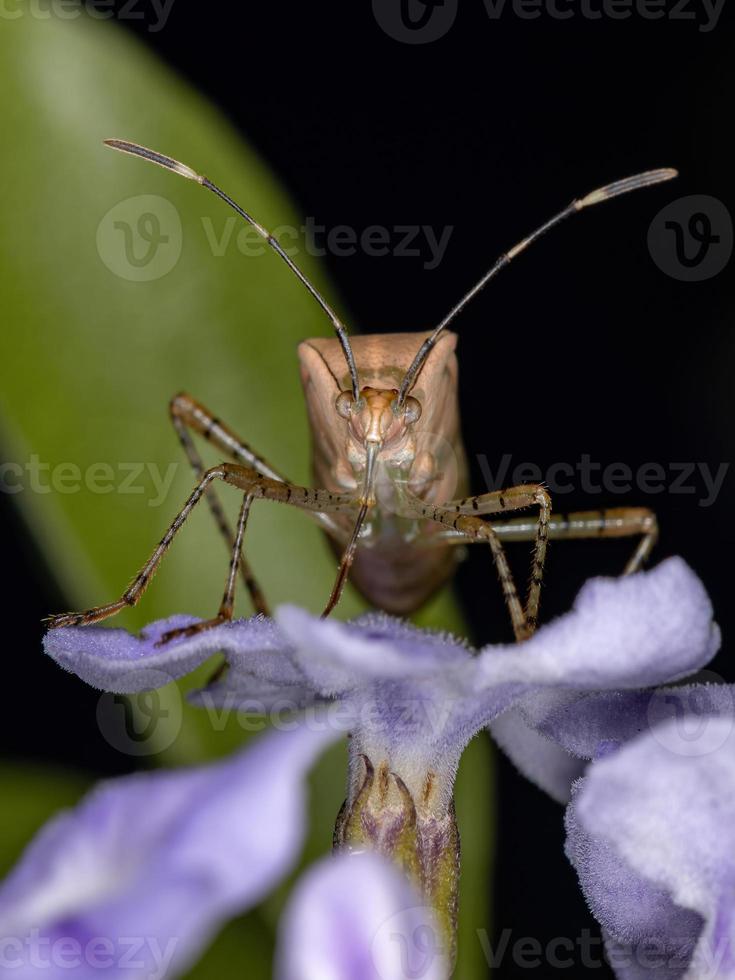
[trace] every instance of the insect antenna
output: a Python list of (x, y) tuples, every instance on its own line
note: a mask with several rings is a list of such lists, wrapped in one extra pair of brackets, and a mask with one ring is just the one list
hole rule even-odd
[(678, 176), (676, 169), (664, 168), (642, 173), (605, 185), (574, 201), (497, 259), (491, 268), (462, 298), (450, 311), (423, 343), (406, 373), (394, 405), (397, 412), (403, 406), (431, 350), (444, 330), (494, 277), (518, 255), (544, 234), (570, 216), (588, 207), (639, 189), (655, 185)]
[(356, 403), (360, 400), (359, 382), (356, 364), (348, 335), (345, 327), (332, 308), (283, 249), (274, 237), (226, 193), (205, 176), (198, 173), (186, 165), (170, 157), (134, 143), (116, 139), (105, 139), (104, 144), (113, 149), (139, 157), (196, 182), (217, 195), (248, 223), (285, 262), (329, 317), (341, 346), (349, 371), (353, 397)]

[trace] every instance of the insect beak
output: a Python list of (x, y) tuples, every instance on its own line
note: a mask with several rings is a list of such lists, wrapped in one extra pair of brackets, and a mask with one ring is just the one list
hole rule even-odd
[(359, 417), (359, 425), (362, 431), (362, 438), (365, 444), (372, 443), (378, 443), (382, 445), (396, 437), (403, 430), (403, 419), (396, 417), (393, 407), (397, 392), (365, 388), (363, 392), (364, 396), (364, 405)]
[(376, 470), (376, 464), (379, 453), (382, 446), (382, 441), (372, 440), (366, 440), (365, 444), (366, 452), (366, 460), (365, 473), (361, 500), (361, 504), (369, 506), (375, 503), (375, 498), (374, 489)]

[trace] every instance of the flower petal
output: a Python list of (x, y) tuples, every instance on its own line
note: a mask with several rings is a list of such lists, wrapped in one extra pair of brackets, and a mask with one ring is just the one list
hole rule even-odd
[(669, 721), (590, 766), (570, 818), (570, 856), (580, 871), (581, 882), (595, 913), (615, 939), (636, 946), (651, 935), (666, 944), (696, 941), (688, 969), (681, 974), (690, 980), (735, 978), (735, 715), (710, 718), (698, 739), (698, 754), (692, 754), (686, 729), (677, 720)]
[(464, 664), (472, 658), (470, 652), (464, 644), (450, 635), (423, 630), (384, 614), (368, 614), (350, 623), (317, 618), (294, 606), (282, 606), (276, 612), (276, 620), (293, 647), (295, 661), (303, 672), (324, 695), (338, 694), (354, 688), (357, 681), (419, 677), (448, 672), (453, 667)]
[(57, 817), (38, 834), (0, 890), (0, 935), (13, 942), (27, 959), (34, 931), (52, 945), (64, 941), (80, 943), (86, 951), (94, 940), (106, 943), (112, 964), (124, 975), (126, 942), (131, 936), (141, 943), (136, 953), (152, 976), (163, 968), (162, 957), (170, 960), (166, 974), (180, 974), (224, 920), (258, 902), (290, 869), (302, 844), (304, 813), (304, 777), (317, 755), (335, 736), (303, 725), (293, 730), (270, 733), (228, 761), (206, 767), (135, 775), (101, 784), (77, 808)]
[(486, 686), (522, 682), (539, 685), (556, 685), (571, 689), (634, 688), (672, 682), (697, 670), (711, 659), (719, 646), (719, 631), (712, 620), (712, 608), (702, 583), (681, 558), (670, 558), (650, 571), (616, 579), (599, 578), (588, 581), (581, 590), (570, 612), (542, 628), (523, 644), (505, 648), (489, 648), (480, 653), (478, 682)]
[[(614, 949), (617, 962), (616, 976), (623, 977), (647, 976), (639, 954), (639, 948), (656, 960), (657, 972), (652, 976), (681, 977), (686, 969), (702, 925), (702, 920), (695, 912), (677, 906), (664, 888), (647, 880), (628, 864), (606, 838), (599, 838), (587, 832), (578, 815), (578, 803), (585, 790), (584, 778), (575, 788), (575, 796), (566, 813), (566, 853), (577, 872), (582, 889), (593, 913), (602, 925), (608, 947)], [(668, 963), (672, 970), (663, 970)]]
[(147, 625), (138, 637), (124, 630), (94, 627), (68, 627), (49, 631), (44, 638), (44, 651), (64, 668), (74, 673), (93, 687), (114, 693), (134, 693), (160, 687), (189, 673), (216, 653), (223, 652), (233, 664), (233, 673), (240, 668), (249, 675), (274, 684), (301, 685), (305, 680), (287, 656), (288, 645), (272, 620), (259, 617), (227, 623), (187, 638), (172, 641), (160, 647), (155, 645), (166, 631), (195, 623), (197, 619), (187, 616), (176, 616)]
[(651, 691), (611, 691), (567, 696), (559, 695), (553, 700), (532, 697), (523, 701), (523, 715), (538, 731), (553, 740), (570, 753), (582, 759), (590, 759), (607, 752), (670, 719), (676, 719), (687, 731), (688, 742), (682, 742), (682, 752), (688, 745), (690, 754), (698, 753), (698, 739), (706, 734), (707, 720), (717, 716), (728, 718), (735, 714), (735, 685), (709, 683), (664, 687)]
[[(348, 624), (319, 619), (289, 606), (277, 612), (277, 625), (260, 617), (232, 623), (159, 648), (154, 644), (171, 622), (151, 625), (139, 639), (111, 630), (70, 630), (53, 632), (46, 639), (48, 653), (90, 682), (110, 690), (131, 692), (156, 686), (184, 673), (219, 649), (225, 652), (229, 670), (205, 691), (193, 696), (197, 703), (258, 713), (307, 707), (325, 708), (326, 728), (352, 728), (354, 759), (362, 753), (398, 774), (413, 795), (428, 781), (437, 788), (436, 800), (447, 802), (461, 751), (476, 732), (516, 704), (523, 713), (522, 722), (509, 720), (498, 729), (522, 770), (563, 800), (578, 767), (524, 729), (523, 723), (551, 735), (541, 725), (560, 716), (560, 708), (574, 704), (585, 691), (628, 689), (675, 680), (709, 661), (720, 639), (702, 583), (682, 560), (672, 558), (651, 571), (626, 578), (592, 580), (582, 590), (571, 612), (540, 630), (526, 643), (485, 648), (478, 656), (452, 637), (428, 632), (377, 613)], [(345, 709), (340, 719), (329, 717), (330, 708)]]
[(525, 777), (560, 803), (567, 803), (571, 795), (572, 784), (581, 776), (585, 765), (554, 742), (540, 734), (527, 724), (520, 712), (510, 709), (489, 724), (491, 735)]
[(424, 980), (445, 980), (448, 971), (432, 910), (424, 905), (403, 875), (378, 855), (366, 853), (339, 856), (322, 862), (310, 870), (299, 882), (281, 921), (276, 974), (278, 980), (404, 980), (408, 977), (420, 977)]

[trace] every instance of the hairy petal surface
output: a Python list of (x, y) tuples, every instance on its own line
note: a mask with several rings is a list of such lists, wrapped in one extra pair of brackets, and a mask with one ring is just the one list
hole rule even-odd
[(569, 801), (573, 784), (584, 772), (584, 763), (538, 732), (528, 724), (520, 712), (511, 709), (489, 724), (490, 732), (496, 742), (511, 759), (524, 776), (558, 802), (565, 803)]
[[(53, 631), (46, 638), (46, 652), (89, 682), (109, 690), (131, 692), (156, 686), (193, 668), (219, 649), (225, 653), (229, 670), (207, 689), (193, 696), (197, 703), (265, 713), (276, 707), (298, 709), (335, 701), (345, 710), (327, 724), (353, 730), (353, 759), (363, 755), (399, 774), (415, 797), (430, 777), (438, 812), (448, 803), (455, 771), (464, 747), (477, 732), (510, 709), (517, 708), (521, 717), (507, 720), (496, 728), (501, 742), (522, 771), (563, 801), (579, 768), (564, 755), (571, 750), (560, 735), (566, 730), (564, 713), (587, 694), (608, 691), (632, 692), (647, 685), (669, 683), (696, 670), (710, 659), (719, 645), (719, 633), (712, 621), (712, 609), (701, 582), (683, 561), (674, 557), (650, 571), (626, 578), (590, 580), (582, 589), (571, 611), (543, 628), (524, 644), (489, 646), (476, 654), (451, 636), (424, 631), (384, 615), (371, 614), (350, 623), (319, 619), (295, 607), (281, 607), (274, 623), (261, 617), (236, 622), (160, 647), (155, 644), (172, 622), (151, 624), (139, 639), (118, 630), (76, 629)], [(562, 745), (563, 753), (541, 739), (546, 736)]]
[(698, 753), (693, 755), (686, 731), (673, 719), (593, 764), (581, 782), (568, 816), (568, 852), (593, 911), (613, 939), (636, 954), (636, 968), (640, 970), (640, 952), (646, 942), (657, 941), (663, 950), (679, 958), (669, 962), (670, 976), (696, 980), (733, 980), (735, 969), (735, 716), (712, 716), (698, 742)]
[(700, 737), (704, 738), (711, 719), (715, 717), (730, 718), (735, 714), (735, 685), (705, 683), (668, 686), (646, 691), (618, 691), (594, 692), (544, 705), (537, 702), (527, 710), (537, 730), (580, 759), (591, 759), (609, 751), (670, 720), (677, 722), (680, 735), (677, 751), (698, 755)]
[[(671, 717), (686, 717), (696, 729), (698, 715), (731, 710), (735, 688), (698, 685), (653, 691), (639, 690), (655, 684), (669, 684), (696, 671), (709, 662), (719, 646), (720, 634), (712, 619), (712, 608), (701, 582), (681, 559), (669, 559), (649, 572), (620, 579), (593, 579), (583, 587), (570, 613), (546, 627), (521, 648), (532, 655), (526, 667), (540, 682), (514, 699), (514, 708), (490, 726), (492, 734), (522, 773), (560, 802), (568, 802), (574, 775), (580, 775), (582, 767), (573, 763), (567, 754), (585, 761), (610, 750)], [(497, 672), (499, 665), (488, 656), (488, 669)], [(537, 639), (542, 641), (537, 652), (532, 648)]]
[(74, 673), (93, 687), (114, 693), (130, 694), (161, 687), (167, 682), (185, 676), (218, 652), (247, 661), (251, 676), (276, 684), (300, 684), (304, 678), (285, 655), (283, 639), (272, 620), (259, 616), (224, 624), (214, 629), (158, 646), (164, 632), (194, 624), (199, 620), (191, 616), (178, 615), (147, 625), (138, 636), (118, 628), (70, 627), (49, 630), (44, 638), (44, 651), (64, 668)]
[(712, 618), (712, 606), (702, 583), (682, 559), (670, 558), (649, 571), (617, 579), (599, 578), (589, 580), (582, 588), (570, 612), (541, 629), (526, 643), (501, 649), (491, 648), (481, 653), (482, 681), (494, 684), (519, 682), (577, 690), (637, 688), (672, 682), (688, 675), (708, 662), (719, 648), (720, 633)]

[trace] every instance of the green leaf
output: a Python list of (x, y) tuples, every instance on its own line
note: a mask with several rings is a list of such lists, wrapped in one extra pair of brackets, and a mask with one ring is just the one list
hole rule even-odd
[(455, 972), (455, 980), (485, 977), (488, 967), (483, 949), (478, 937), (478, 930), (491, 930), (491, 899), (495, 830), (495, 815), (493, 794), (495, 770), (492, 742), (484, 731), (472, 741), (462, 756), (455, 786), (455, 800), (461, 843), (461, 865), (457, 968)]
[[(263, 247), (253, 256), (254, 240), (219, 200), (190, 181), (102, 147), (104, 137), (127, 138), (159, 149), (210, 175), (268, 228), (301, 227), (300, 217), (265, 165), (212, 106), (123, 31), (81, 13), (77, 18), (21, 16), (0, 31), (0, 60), (5, 136), (0, 172), (4, 192), (0, 240), (0, 280), (5, 321), (0, 336), (0, 439), (7, 462), (1, 476), (36, 536), (72, 608), (84, 608), (118, 597), (177, 512), (194, 483), (167, 417), (167, 402), (179, 390), (188, 390), (276, 466), (301, 483), (309, 483), (309, 436), (297, 368), (296, 345), (304, 337), (330, 334), (329, 322), (284, 264)], [(256, 504), (247, 535), (247, 553), (271, 603), (293, 600), (313, 610), (321, 609), (335, 575), (335, 561), (317, 529), (304, 515), (279, 505)], [(229, 558), (204, 506), (187, 523), (139, 607), (120, 616), (114, 624), (131, 628), (178, 611), (211, 616), (221, 597)], [(182, 701), (181, 691), (197, 681), (163, 691), (162, 708), (175, 707), (176, 730), (163, 729), (160, 760), (168, 765), (223, 755), (248, 737), (236, 717), (221, 728)], [(310, 856), (325, 849), (345, 783), (344, 756), (333, 752), (316, 769)], [(462, 620), (448, 592), (421, 614), (421, 623), (462, 632)], [(316, 262), (302, 251), (295, 260), (339, 309), (339, 298)], [(260, 963), (272, 941), (263, 930), (247, 927), (253, 957)], [(473, 753), (463, 771), (473, 770), (478, 785), (487, 778), (486, 761)], [(211, 952), (219, 976), (240, 974), (243, 967)], [(364, 608), (361, 600), (350, 590), (338, 612), (344, 618)], [(470, 854), (473, 880), (481, 878), (486, 859)], [(238, 502), (233, 492), (222, 495), (233, 518)], [(475, 818), (466, 807), (464, 835)], [(228, 929), (222, 942), (240, 943)], [(248, 613), (247, 599), (241, 598), (238, 612)]]
[[(3, 477), (40, 541), (74, 609), (116, 599), (150, 552), (192, 488), (193, 478), (167, 418), (167, 401), (179, 390), (190, 391), (262, 453), (299, 482), (309, 482), (309, 437), (297, 368), (296, 345), (307, 336), (329, 333), (329, 322), (284, 264), (263, 245), (259, 255), (242, 255), (236, 244), (243, 227), (221, 202), (194, 183), (101, 146), (104, 137), (128, 137), (161, 149), (209, 173), (269, 227), (301, 225), (295, 210), (262, 163), (214, 109), (113, 25), (82, 16), (75, 20), (25, 16), (9, 23), (0, 36), (0, 77), (3, 83), (6, 131), (13, 135), (0, 160), (0, 177), (6, 190), (0, 234), (0, 281), (5, 315), (0, 340), (0, 421), (6, 457), (17, 467)], [(334, 581), (335, 562), (316, 526), (294, 509), (265, 503), (255, 507), (247, 535), (247, 551), (272, 603), (292, 599), (317, 611)], [(227, 553), (204, 506), (187, 522), (138, 608), (120, 615), (115, 623), (132, 627), (180, 610), (210, 616), (219, 603), (227, 569)], [(140, 265), (149, 247), (143, 237), (132, 242), (136, 265), (129, 263), (125, 237), (138, 230), (150, 235), (155, 228), (168, 237), (148, 266)], [(429, 618), (437, 625), (457, 625), (450, 603), (444, 598)], [(296, 256), (308, 275), (332, 297), (317, 264), (306, 254)], [(133, 281), (130, 277), (164, 272), (180, 243), (180, 256), (170, 272), (148, 281)], [(339, 615), (352, 615), (364, 604), (349, 591)], [(226, 504), (236, 508), (236, 493), (225, 488)]]
[[(296, 362), (296, 345), (303, 337), (330, 332), (328, 321), (284, 264), (262, 246), (262, 255), (245, 257), (235, 247), (241, 226), (224, 204), (192, 182), (102, 147), (102, 138), (119, 135), (152, 145), (206, 170), (270, 227), (301, 222), (265, 167), (212, 108), (114, 26), (84, 17), (74, 21), (27, 17), (11, 22), (0, 38), (6, 131), (13, 133), (0, 162), (4, 195), (0, 251), (5, 326), (0, 337), (0, 407), (5, 423), (5, 444), (24, 467), (23, 476), (7, 475), (7, 483), (23, 482), (17, 501), (25, 508), (71, 601), (86, 607), (118, 596), (172, 519), (194, 482), (167, 417), (167, 402), (178, 390), (189, 390), (241, 433), (249, 443), (298, 481), (308, 481), (308, 435)], [(335, 568), (315, 526), (289, 507), (258, 506), (248, 533), (248, 550), (268, 593), (277, 601), (290, 597), (318, 609)], [(209, 616), (219, 603), (227, 567), (226, 553), (204, 508), (188, 522), (139, 608), (117, 620), (132, 627), (178, 610)], [(137, 235), (137, 222), (148, 216), (141, 230), (169, 236), (149, 265), (130, 265), (125, 248), (128, 233), (139, 264), (150, 246)], [(131, 281), (130, 276), (164, 272), (180, 246), (180, 256), (168, 274), (148, 281)], [(321, 273), (307, 254), (298, 256), (307, 273), (323, 286)], [(230, 228), (231, 238), (223, 256), (209, 243)], [(168, 493), (157, 493), (153, 477), (174, 476)], [(354, 612), (359, 603), (350, 598), (343, 612)], [(33, 453), (42, 470), (33, 473)]]
[(25, 764), (6, 764), (0, 766), (0, 784), (2, 788), (2, 805), (0, 809), (0, 878), (7, 874), (21, 852), (47, 820), (60, 810), (74, 806), (89, 784), (89, 780), (79, 773)]

